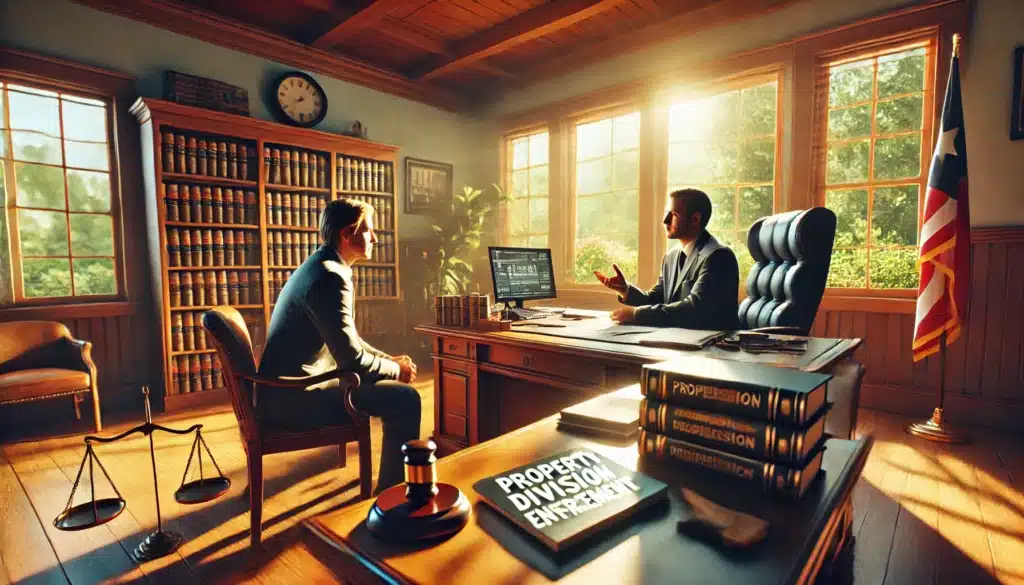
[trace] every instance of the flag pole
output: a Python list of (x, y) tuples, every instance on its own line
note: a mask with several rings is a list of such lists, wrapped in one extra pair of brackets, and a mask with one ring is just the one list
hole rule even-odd
[[(940, 337), (939, 361), (940, 367), (938, 406), (934, 409), (930, 419), (924, 422), (914, 423), (907, 425), (906, 430), (911, 435), (938, 442), (951, 443), (964, 443), (968, 441), (967, 437), (962, 433), (955, 431), (944, 424), (943, 420), (944, 414), (943, 410), (946, 380), (946, 367), (947, 333), (944, 329)], [(960, 34), (953, 34), (953, 58), (959, 58)]]

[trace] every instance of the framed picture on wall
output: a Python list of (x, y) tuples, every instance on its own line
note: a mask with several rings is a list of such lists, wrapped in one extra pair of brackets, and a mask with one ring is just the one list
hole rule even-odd
[(1011, 140), (1015, 140), (1024, 139), (1024, 46), (1016, 48), (1014, 52), (1014, 60), (1012, 100), (1012, 113), (1010, 133)]
[(405, 157), (405, 213), (421, 214), (428, 213), (440, 202), (448, 201), (452, 196), (453, 172), (453, 165), (407, 157)]

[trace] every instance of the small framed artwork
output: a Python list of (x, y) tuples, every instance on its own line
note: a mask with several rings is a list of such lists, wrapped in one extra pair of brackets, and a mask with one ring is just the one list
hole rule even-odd
[(405, 213), (424, 214), (434, 209), (439, 202), (447, 201), (452, 197), (453, 165), (406, 157), (405, 162)]
[(1016, 48), (1014, 52), (1014, 59), (1012, 103), (1012, 113), (1010, 133), (1011, 140), (1015, 140), (1024, 139), (1024, 46)]

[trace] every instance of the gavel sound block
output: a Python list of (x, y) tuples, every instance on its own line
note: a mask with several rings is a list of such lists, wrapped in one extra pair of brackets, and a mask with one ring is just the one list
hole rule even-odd
[(470, 502), (457, 487), (436, 481), (436, 445), (430, 440), (408, 441), (402, 448), (405, 464), (406, 483), (394, 486), (383, 491), (369, 511), (366, 523), (369, 532), (383, 539), (402, 541), (418, 541), (442, 538), (458, 532), (467, 524), (471, 514)]

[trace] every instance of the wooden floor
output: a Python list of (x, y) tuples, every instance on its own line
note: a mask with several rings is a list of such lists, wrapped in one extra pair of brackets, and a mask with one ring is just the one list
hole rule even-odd
[[(299, 525), (303, 519), (353, 502), (358, 492), (355, 444), (349, 447), (349, 468), (336, 470), (337, 453), (328, 448), (265, 458), (264, 549), (249, 551), (245, 461), (232, 413), (223, 409), (163, 418), (159, 422), (178, 428), (197, 422), (204, 423), (204, 436), (221, 469), (233, 481), (229, 492), (215, 501), (193, 506), (177, 505), (172, 494), (180, 483), (192, 439), (157, 433), (156, 452), (164, 528), (182, 533), (186, 541), (175, 555), (139, 565), (128, 554), (157, 524), (147, 440), (140, 436), (96, 448), (101, 461), (129, 505), (125, 513), (106, 525), (81, 532), (60, 532), (53, 527), (53, 518), (63, 510), (84, 451), (81, 435), (5, 444), (0, 449), (0, 583), (34, 584), (154, 583), (181, 585), (196, 583), (337, 583), (345, 580), (319, 559), (331, 554)], [(1024, 450), (1018, 437), (973, 429), (974, 442), (966, 446), (938, 446), (903, 434), (903, 418), (862, 409), (859, 428), (861, 434), (873, 433), (877, 441), (855, 492), (852, 558), (835, 580), (859, 585), (941, 583), (1024, 583)], [(423, 434), (432, 426), (432, 398), (429, 380), (418, 386), (424, 398)], [(137, 421), (107, 428), (105, 436), (132, 427)], [(80, 487), (74, 503), (88, 499), (88, 486)], [(96, 485), (99, 496), (113, 495), (109, 486)], [(374, 446), (379, 448), (380, 426), (374, 422)]]

